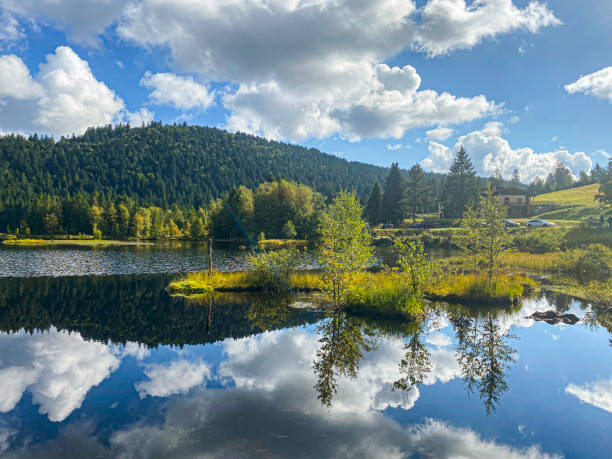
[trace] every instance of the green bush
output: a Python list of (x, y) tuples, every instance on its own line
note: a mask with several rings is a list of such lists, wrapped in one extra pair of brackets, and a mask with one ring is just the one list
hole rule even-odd
[(250, 284), (257, 287), (269, 290), (288, 290), (290, 287), (290, 276), (297, 266), (297, 250), (292, 248), (263, 252), (249, 257), (248, 261), (251, 269), (248, 274)]
[(587, 277), (599, 279), (603, 279), (609, 277), (612, 273), (612, 251), (607, 247), (601, 244), (589, 244), (584, 248), (571, 250), (562, 255), (559, 268), (563, 272), (570, 273), (580, 277)]
[(558, 228), (537, 228), (535, 229), (526, 229), (515, 233), (513, 240), (514, 246), (518, 251), (534, 253), (545, 253), (559, 250), (562, 246), (565, 235), (565, 230)]
[(608, 229), (596, 229), (588, 227), (584, 224), (569, 230), (563, 238), (562, 245), (563, 248), (578, 248), (590, 244), (602, 244), (612, 249), (612, 232)]

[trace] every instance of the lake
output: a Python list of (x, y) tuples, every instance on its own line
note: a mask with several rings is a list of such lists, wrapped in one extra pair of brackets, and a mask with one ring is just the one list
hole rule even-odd
[[(164, 289), (177, 271), (206, 268), (206, 252), (196, 247), (130, 249), (1, 249), (0, 259), (0, 453), (7, 457), (470, 457), (608, 457), (612, 448), (612, 316), (603, 309), (557, 295), (540, 295), (514, 310), (431, 305), (426, 320), (418, 324), (399, 324), (355, 318), (341, 313), (327, 315), (307, 307), (308, 297), (275, 297), (267, 295), (221, 294), (194, 300), (170, 296)], [(551, 309), (575, 314), (582, 320), (576, 325), (551, 325), (525, 318), (535, 312)], [(241, 266), (240, 252), (225, 252), (227, 263), (221, 267)]]

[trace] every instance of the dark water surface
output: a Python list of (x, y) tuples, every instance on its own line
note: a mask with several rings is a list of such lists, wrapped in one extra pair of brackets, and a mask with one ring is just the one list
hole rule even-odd
[[(469, 457), (610, 457), (612, 442), (612, 378), (611, 313), (561, 296), (541, 296), (514, 310), (433, 306), (424, 323), (400, 325), (290, 307), (298, 299), (226, 294), (191, 300), (170, 297), (164, 289), (173, 275), (150, 275), (16, 278), (0, 278), (0, 453), (8, 457)], [(582, 319), (576, 326), (550, 325), (524, 318), (534, 312), (550, 309), (574, 313)]]

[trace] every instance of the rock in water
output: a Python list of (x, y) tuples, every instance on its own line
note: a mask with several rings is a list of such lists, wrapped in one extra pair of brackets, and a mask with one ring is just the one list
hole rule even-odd
[(551, 310), (544, 312), (535, 312), (530, 316), (525, 317), (537, 321), (543, 321), (549, 324), (553, 324), (562, 323), (570, 325), (576, 324), (580, 319), (576, 315), (572, 314), (568, 314), (560, 315), (556, 311)]

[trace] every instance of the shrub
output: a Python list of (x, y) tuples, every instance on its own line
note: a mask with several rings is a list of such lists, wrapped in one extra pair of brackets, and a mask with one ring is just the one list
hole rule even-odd
[(562, 243), (562, 248), (577, 248), (582, 247), (588, 244), (602, 244), (612, 249), (612, 231), (605, 229), (598, 229), (590, 228), (583, 224), (568, 231), (564, 236)]
[(251, 269), (248, 273), (249, 282), (252, 286), (270, 290), (286, 290), (290, 288), (289, 282), (291, 273), (294, 271), (297, 265), (297, 251), (294, 249), (282, 249), (273, 251), (263, 252), (249, 257), (248, 261)]
[(582, 249), (574, 249), (569, 251), (562, 255), (559, 267), (562, 272), (571, 273), (580, 277), (588, 277), (601, 279), (609, 277), (612, 273), (612, 251), (607, 247), (601, 244), (590, 244)]
[(514, 245), (517, 250), (525, 252), (536, 253), (543, 253), (555, 251), (561, 248), (565, 235), (565, 231), (560, 228), (540, 228), (536, 229), (527, 229), (517, 233), (514, 237)]

